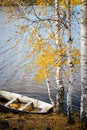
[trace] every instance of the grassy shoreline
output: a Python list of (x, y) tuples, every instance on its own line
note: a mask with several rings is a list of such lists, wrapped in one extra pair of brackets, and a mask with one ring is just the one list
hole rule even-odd
[[(50, 130), (83, 130), (82, 123), (80, 122), (79, 115), (77, 114), (75, 114), (75, 123), (71, 125), (67, 124), (67, 116), (65, 115), (56, 115), (55, 113), (45, 114), (47, 115), (31, 114), (21, 114), (23, 115), (8, 113), (0, 113), (0, 120), (7, 121), (9, 124), (9, 128), (5, 129), (8, 130), (46, 130), (46, 128), (50, 128)], [(2, 130), (1, 128), (0, 130)]]

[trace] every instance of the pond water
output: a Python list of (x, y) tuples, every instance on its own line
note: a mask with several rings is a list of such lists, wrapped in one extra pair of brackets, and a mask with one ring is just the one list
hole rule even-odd
[[(41, 85), (35, 82), (35, 80), (33, 83), (33, 76), (35, 67), (34, 69), (33, 67), (30, 73), (25, 70), (25, 64), (29, 62), (25, 57), (28, 51), (29, 51), (25, 43), (26, 40), (29, 34), (29, 32), (21, 35), (17, 34), (18, 29), (17, 26), (18, 25), (25, 24), (25, 23), (24, 19), (18, 19), (14, 20), (14, 19), (9, 22), (8, 20), (9, 16), (9, 13), (6, 13), (9, 7), (0, 7), (0, 90), (4, 90), (21, 93), (25, 95), (27, 95), (33, 97), (37, 99), (40, 99), (44, 101), (49, 102), (49, 100), (47, 92), (46, 84), (45, 82)], [(80, 101), (81, 90), (80, 83), (80, 75), (81, 74), (77, 73), (76, 78), (76, 80), (74, 84), (73, 101), (73, 107), (74, 109), (79, 111)], [(52, 93), (55, 99), (56, 88), (56, 85), (55, 78), (53, 79), (51, 79), (52, 89)], [(17, 41), (20, 41), (20, 44), (17, 45), (16, 48), (14, 47)], [(65, 99), (64, 104), (66, 109), (66, 91), (65, 93)], [(68, 82), (66, 80), (66, 87), (68, 86)], [(17, 12), (18, 11), (15, 11), (15, 15)], [(45, 29), (42, 30), (46, 31)], [(45, 32), (44, 33), (45, 35)]]

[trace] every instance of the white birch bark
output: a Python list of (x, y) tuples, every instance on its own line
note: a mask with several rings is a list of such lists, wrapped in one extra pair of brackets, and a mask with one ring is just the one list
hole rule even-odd
[(55, 101), (54, 103), (53, 97), (51, 93), (51, 87), (49, 79), (46, 79), (47, 87), (48, 91), (48, 95), (51, 103), (53, 106), (54, 108), (55, 106)]
[(67, 12), (68, 26), (68, 59), (69, 73), (69, 82), (67, 94), (67, 109), (68, 119), (68, 123), (74, 123), (74, 118), (72, 110), (72, 95), (73, 89), (74, 83), (73, 85), (74, 81), (74, 77), (73, 73), (74, 75), (73, 69), (74, 71), (74, 68), (72, 60), (72, 42), (71, 27), (71, 9), (70, 0), (66, 1), (68, 2), (68, 7), (69, 7)]
[(81, 28), (81, 86), (82, 90), (81, 101), (80, 116), (81, 120), (86, 123), (87, 126), (87, 2), (83, 4), (82, 7), (82, 13)]
[[(59, 66), (58, 66), (56, 71), (56, 75), (57, 89), (56, 104), (56, 110), (58, 114), (65, 112), (63, 111), (63, 107), (64, 93), (64, 87), (62, 77), (61, 67)], [(59, 23), (60, 19), (59, 21), (60, 17), (59, 4), (59, 0), (55, 0), (55, 10), (56, 24), (55, 37), (57, 49), (57, 51), (60, 51), (61, 47), (60, 38), (60, 21)], [(62, 60), (62, 58), (60, 59), (59, 57), (58, 60)]]

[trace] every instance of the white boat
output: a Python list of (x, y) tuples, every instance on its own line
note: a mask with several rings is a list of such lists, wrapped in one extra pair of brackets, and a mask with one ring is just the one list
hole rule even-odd
[(52, 104), (47, 103), (33, 98), (30, 98), (30, 97), (15, 93), (6, 91), (0, 91), (0, 111), (10, 111), (14, 113), (23, 113), (38, 114), (45, 114), (51, 111), (53, 107)]

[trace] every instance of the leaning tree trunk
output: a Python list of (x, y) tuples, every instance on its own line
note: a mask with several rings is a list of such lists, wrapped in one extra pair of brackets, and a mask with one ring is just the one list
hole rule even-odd
[[(62, 77), (62, 73), (61, 68), (62, 67), (58, 66), (56, 72), (56, 76), (57, 88), (56, 103), (56, 110), (57, 114), (63, 113), (64, 111), (63, 107), (64, 93), (64, 87)], [(61, 49), (60, 32), (60, 20), (58, 19), (60, 19), (59, 2), (61, 0), (55, 0), (55, 10), (56, 24), (55, 37), (57, 49), (57, 51), (60, 51)], [(58, 58), (58, 61), (62, 61), (62, 58)]]
[(74, 123), (74, 118), (72, 110), (72, 99), (73, 85), (74, 79), (73, 75), (74, 71), (73, 73), (74, 68), (72, 60), (72, 43), (71, 28), (71, 7), (70, 0), (68, 0), (68, 7), (69, 7), (67, 12), (68, 26), (68, 62), (69, 70), (69, 74), (70, 78), (69, 76), (69, 81), (67, 95), (67, 107), (68, 121), (69, 124)]
[(81, 87), (82, 89), (81, 102), (80, 117), (83, 122), (85, 122), (85, 125), (87, 125), (87, 2), (83, 4), (82, 7), (82, 13), (81, 28)]
[(47, 87), (48, 91), (48, 95), (51, 103), (53, 106), (54, 109), (55, 107), (55, 103), (53, 99), (53, 97), (51, 93), (51, 87), (49, 79), (46, 79)]

